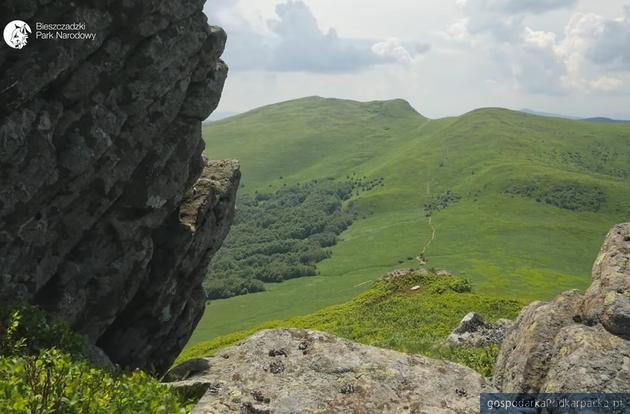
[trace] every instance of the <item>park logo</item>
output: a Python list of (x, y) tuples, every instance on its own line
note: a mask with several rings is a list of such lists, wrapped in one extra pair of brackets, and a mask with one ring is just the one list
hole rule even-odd
[(19, 20), (15, 20), (6, 25), (3, 33), (5, 42), (11, 47), (15, 49), (21, 49), (27, 45), (28, 36), (32, 33), (30, 26), (26, 22)]

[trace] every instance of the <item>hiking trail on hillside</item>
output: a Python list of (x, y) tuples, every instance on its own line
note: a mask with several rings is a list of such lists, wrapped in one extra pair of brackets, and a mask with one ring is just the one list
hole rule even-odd
[(421, 265), (425, 265), (428, 264), (428, 260), (426, 257), (426, 252), (436, 237), (436, 229), (432, 222), (432, 216), (428, 216), (428, 224), (431, 229), (431, 237), (424, 246), (422, 250), (417, 258)]

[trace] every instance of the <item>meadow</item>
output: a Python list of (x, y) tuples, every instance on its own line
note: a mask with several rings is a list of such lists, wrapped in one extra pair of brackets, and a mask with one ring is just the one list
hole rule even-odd
[[(385, 185), (351, 197), (357, 218), (349, 229), (340, 235), (331, 257), (317, 264), (318, 276), (265, 285), (267, 291), (211, 302), (188, 346), (271, 321), (313, 313), (328, 306), (346, 302), (372, 287), (384, 273), (397, 268), (418, 268), (417, 256), (433, 233), (426, 216), (425, 205), (450, 191), (462, 199), (430, 214), (436, 237), (426, 251), (427, 267), (444, 268), (470, 281), (476, 292), (526, 301), (548, 299), (567, 289), (583, 289), (590, 284), (590, 268), (606, 233), (613, 224), (630, 219), (630, 126), (608, 125), (541, 117), (502, 109), (480, 109), (458, 117), (436, 120), (425, 119), (403, 100), (364, 103), (315, 97), (277, 104), (204, 126), (207, 157), (240, 159), (243, 173), (242, 193), (267, 192), (314, 179), (382, 178)], [(578, 199), (578, 205), (565, 202)]]

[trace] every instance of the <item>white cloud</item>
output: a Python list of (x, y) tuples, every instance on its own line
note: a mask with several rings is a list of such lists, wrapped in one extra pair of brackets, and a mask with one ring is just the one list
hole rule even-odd
[(461, 0), (457, 0), (456, 4), (466, 17), (454, 23), (449, 30), (458, 38), (470, 40), (477, 35), (486, 35), (503, 42), (514, 42), (522, 32), (525, 16), (535, 14), (541, 14), (560, 9), (572, 8), (578, 0)]
[(206, 10), (212, 20), (225, 26), (229, 34), (226, 56), (233, 70), (266, 70), (283, 72), (345, 73), (354, 72), (376, 65), (397, 63), (406, 64), (415, 59), (417, 55), (428, 52), (429, 46), (421, 43), (417, 44), (412, 53), (397, 39), (398, 45), (392, 47), (391, 40), (376, 43), (368, 39), (352, 39), (340, 37), (334, 28), (323, 31), (311, 10), (305, 2), (300, 0), (287, 0), (274, 6), (275, 16), (267, 21), (265, 31), (255, 27), (246, 19), (238, 13), (237, 0), (223, 0), (212, 4), (212, 12)]
[(529, 2), (506, 0), (459, 0), (458, 4), (465, 15), (450, 26), (449, 33), (452, 40), (464, 43), (485, 53), (499, 65), (508, 62), (509, 68), (503, 72), (509, 73), (517, 87), (532, 93), (557, 95), (575, 92), (583, 93), (612, 92), (627, 93), (630, 65), (630, 8), (624, 8), (624, 16), (611, 19), (595, 13), (574, 13), (562, 31), (556, 32), (534, 29), (525, 24), (528, 15), (537, 14), (573, 5), (575, 1), (535, 1)]
[(586, 48), (584, 51), (585, 57), (594, 63), (602, 65), (615, 70), (630, 70), (630, 8), (626, 7), (624, 10), (624, 16), (614, 19), (605, 19), (600, 16), (592, 15), (578, 15), (572, 22), (571, 29), (567, 34), (567, 38), (579, 39)]
[[(384, 41), (376, 43), (372, 47), (372, 52), (378, 56), (385, 58), (392, 59), (400, 63), (407, 65), (412, 65), (418, 62), (418, 57), (411, 53), (409, 51), (398, 38), (392, 37)], [(428, 52), (430, 46), (423, 44), (416, 44), (415, 47), (416, 52), (422, 54)]]
[(537, 31), (531, 29), (527, 27), (525, 31), (524, 39), (525, 43), (542, 49), (548, 49), (553, 48), (556, 42), (556, 34), (551, 32)]
[(269, 25), (278, 41), (272, 55), (269, 68), (273, 70), (284, 71), (309, 71), (326, 73), (345, 72), (352, 72), (371, 65), (389, 62), (388, 56), (375, 55), (367, 45), (347, 39), (340, 38), (334, 29), (330, 29), (326, 32), (321, 31), (316, 19), (306, 4), (301, 1), (290, 0), (275, 7), (278, 18), (270, 21)]
[(405, 98), (429, 117), (437, 117), (457, 114), (482, 106), (528, 107), (549, 112), (618, 118), (630, 118), (627, 100), (630, 95), (630, 79), (627, 67), (630, 40), (625, 37), (628, 15), (620, 12), (622, 5), (630, 0), (581, 1), (495, 0), (389, 0), (385, 2), (373, 0), (303, 0), (299, 2), (283, 0), (208, 0), (207, 11), (211, 23), (223, 26), (228, 34), (228, 43), (224, 57), (231, 69), (219, 111), (238, 112), (261, 105), (312, 94), (362, 100)]
[[(469, 24), (469, 18), (461, 18), (452, 23), (447, 27), (446, 33), (446, 37), (458, 42), (472, 42), (473, 36), (469, 32), (468, 28)], [(467, 0), (458, 0), (459, 2), (463, 1), (465, 2)]]
[(607, 19), (600, 15), (593, 13), (579, 13), (572, 16), (564, 31), (564, 38), (554, 42), (554, 51), (557, 57), (564, 65), (568, 74), (564, 80), (568, 87), (578, 89), (587, 92), (612, 92), (627, 93), (630, 88), (630, 53), (627, 46), (630, 42), (630, 15), (626, 8), (624, 17)]
[(621, 89), (624, 85), (624, 81), (620, 79), (616, 78), (612, 78), (607, 76), (603, 76), (599, 78), (589, 82), (589, 86), (593, 89), (598, 91), (607, 92), (612, 92)]
[(504, 14), (508, 14), (529, 13), (534, 14), (545, 13), (554, 10), (574, 7), (578, 0), (457, 0), (456, 3), (459, 8), (468, 8), (486, 12), (496, 12)]

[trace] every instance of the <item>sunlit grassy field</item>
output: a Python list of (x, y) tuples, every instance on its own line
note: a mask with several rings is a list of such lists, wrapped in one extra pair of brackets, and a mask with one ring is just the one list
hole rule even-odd
[[(268, 191), (286, 184), (328, 177), (384, 177), (385, 185), (353, 198), (359, 217), (334, 248), (332, 257), (318, 265), (319, 276), (268, 285), (266, 292), (211, 302), (189, 345), (270, 321), (308, 314), (322, 308), (347, 301), (371, 287), (382, 274), (396, 268), (418, 267), (415, 258), (432, 234), (422, 207), (436, 195), (450, 191), (462, 196), (461, 201), (433, 214), (436, 238), (427, 250), (428, 267), (445, 268), (471, 281), (477, 291), (525, 300), (547, 299), (566, 289), (588, 287), (591, 266), (606, 232), (614, 223), (630, 220), (630, 125), (603, 125), (534, 116), (501, 109), (483, 109), (455, 118), (431, 121), (418, 114), (404, 101), (362, 103), (318, 98), (307, 98), (264, 108), (203, 127), (208, 157), (240, 159), (243, 173), (242, 192)], [(603, 191), (607, 200), (595, 211), (571, 211), (533, 198), (505, 193), (511, 186), (535, 184), (544, 189), (577, 184)]]
[(514, 318), (523, 306), (523, 302), (503, 299), (474, 292), (468, 282), (458, 277), (450, 276), (438, 276), (430, 272), (426, 274), (412, 274), (392, 280), (378, 282), (366, 292), (343, 304), (329, 307), (304, 317), (297, 317), (283, 321), (273, 321), (198, 344), (187, 349), (179, 358), (177, 363), (193, 358), (211, 356), (225, 347), (233, 344), (262, 329), (281, 328), (305, 328), (328, 332), (338, 336), (369, 345), (438, 358), (448, 359), (469, 366), (490, 377), (499, 348), (493, 345), (482, 349), (455, 348), (444, 346), (443, 341), (458, 324), (462, 317), (470, 312), (476, 312), (489, 321), (493, 322), (500, 318)]

